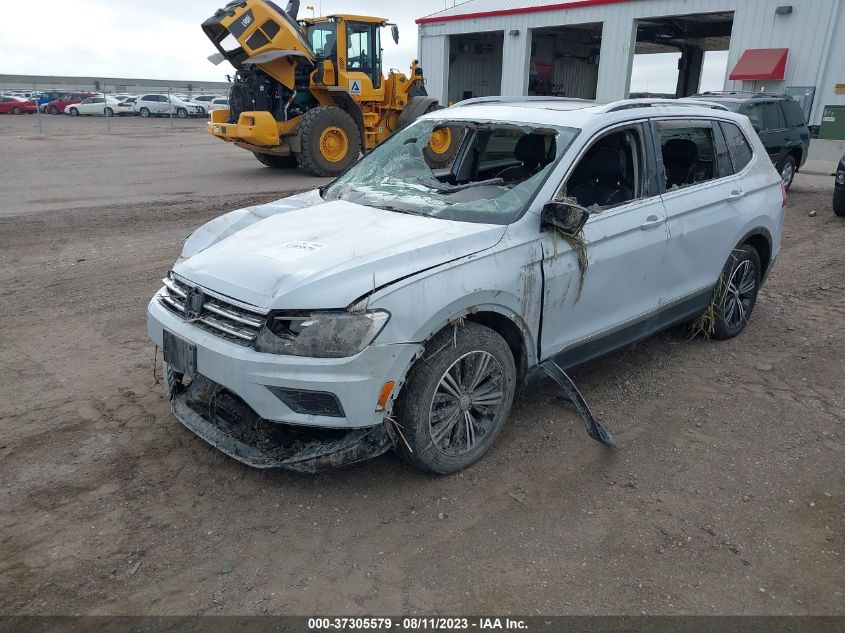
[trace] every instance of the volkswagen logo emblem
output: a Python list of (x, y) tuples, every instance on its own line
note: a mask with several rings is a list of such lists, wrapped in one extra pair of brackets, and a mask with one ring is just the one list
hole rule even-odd
[(189, 321), (194, 320), (201, 316), (205, 298), (204, 294), (199, 288), (191, 288), (186, 295), (184, 306), (184, 318)]

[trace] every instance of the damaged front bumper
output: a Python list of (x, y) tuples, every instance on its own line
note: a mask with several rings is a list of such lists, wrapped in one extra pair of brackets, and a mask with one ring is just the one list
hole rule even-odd
[(280, 468), (311, 474), (362, 461), (381, 455), (395, 446), (394, 436), (387, 423), (356, 429), (336, 429), (301, 427), (273, 422), (261, 418), (242, 400), (218, 384), (201, 375), (197, 376), (186, 385), (165, 363), (164, 368), (166, 387), (171, 398), (173, 413), (182, 424), (201, 438), (222, 452), (247, 465), (261, 469)]

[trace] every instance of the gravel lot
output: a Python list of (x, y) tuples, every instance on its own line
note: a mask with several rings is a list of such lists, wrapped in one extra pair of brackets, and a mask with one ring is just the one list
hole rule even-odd
[(762, 294), (747, 332), (731, 342), (688, 341), (681, 331), (667, 332), (577, 370), (574, 378), (621, 446), (613, 453), (588, 439), (576, 414), (548, 379), (532, 384), (513, 409), (511, 423), (485, 460), (461, 474), (443, 479), (426, 476), (392, 456), (316, 477), (250, 470), (212, 449), (175, 422), (153, 374), (153, 348), (145, 336), (144, 309), (187, 234), (206, 220), (233, 208), (313, 185), (319, 181), (263, 168), (245, 152), (213, 141), (193, 121), (172, 132), (159, 121), (123, 120), (126, 129), (106, 136), (103, 119), (49, 121), (65, 131), (40, 135), (33, 117), (0, 117), (2, 200), (0, 237), (0, 544), (0, 611), (9, 614), (334, 614), (435, 612), (521, 614), (845, 614), (844, 522), (845, 516), (845, 378), (845, 223), (829, 210), (833, 179), (798, 175), (793, 191), (781, 259)]

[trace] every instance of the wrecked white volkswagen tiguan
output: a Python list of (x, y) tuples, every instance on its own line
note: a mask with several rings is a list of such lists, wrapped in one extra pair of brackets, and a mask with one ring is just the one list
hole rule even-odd
[[(480, 459), (502, 431), (516, 392), (531, 370), (541, 366), (567, 388), (564, 370), (677, 323), (693, 320), (716, 339), (741, 333), (752, 312), (759, 289), (778, 254), (786, 203), (781, 181), (747, 118), (708, 104), (632, 100), (605, 105), (573, 100), (492, 99), (466, 103), (425, 116), (397, 134), (323, 189), (223, 215), (193, 232), (148, 310), (148, 334), (163, 351), (165, 381), (176, 417), (197, 435), (234, 458), (253, 466), (312, 471), (373, 457), (394, 447), (420, 468), (450, 474)], [(431, 169), (429, 140), (434, 133), (459, 135), (460, 147), (449, 168)], [(590, 435), (611, 445), (613, 439), (593, 420)], [(578, 410), (591, 419), (582, 398)], [(569, 396), (580, 396), (569, 381)]]

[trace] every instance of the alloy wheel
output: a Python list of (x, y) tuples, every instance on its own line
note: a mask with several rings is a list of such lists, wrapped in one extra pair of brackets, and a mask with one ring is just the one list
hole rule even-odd
[(791, 183), (794, 177), (795, 173), (795, 168), (794, 163), (790, 161), (786, 161), (781, 171), (781, 177), (784, 184), (787, 188)]
[(448, 455), (462, 455), (472, 451), (483, 436), (494, 428), (494, 421), (503, 403), (503, 372), (499, 363), (493, 355), (484, 351), (472, 351), (457, 359), (442, 376), (434, 393), (429, 414), (429, 429), (433, 445), (441, 452)]
[(757, 284), (755, 268), (751, 261), (746, 260), (741, 262), (734, 270), (730, 279), (723, 304), (723, 312), (725, 324), (730, 328), (734, 329), (744, 324), (747, 320), (756, 297), (756, 290)]

